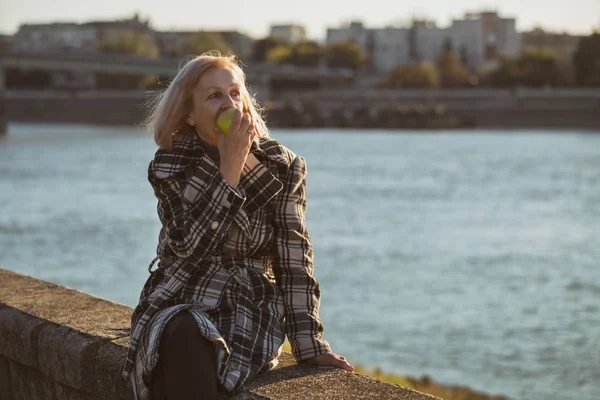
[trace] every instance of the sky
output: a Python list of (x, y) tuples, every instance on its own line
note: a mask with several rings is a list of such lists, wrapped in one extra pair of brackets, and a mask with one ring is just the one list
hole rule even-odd
[(467, 11), (496, 10), (502, 17), (516, 18), (517, 30), (521, 31), (540, 26), (548, 30), (581, 34), (589, 34), (595, 29), (600, 29), (600, 0), (506, 0), (500, 1), (480, 0), (425, 0), (400, 2), (392, 0), (303, 0), (297, 1), (269, 0), (199, 0), (102, 0), (98, 1), (78, 0), (0, 0), (0, 34), (15, 34), (20, 25), (25, 23), (84, 22), (128, 17), (137, 12), (145, 19), (149, 19), (153, 28), (159, 30), (236, 30), (257, 38), (268, 36), (270, 24), (298, 23), (306, 27), (309, 39), (324, 40), (327, 28), (339, 27), (350, 21), (362, 21), (367, 28), (384, 27), (393, 24), (398, 25), (414, 16), (436, 20), (438, 26), (448, 26), (453, 19), (461, 18)]

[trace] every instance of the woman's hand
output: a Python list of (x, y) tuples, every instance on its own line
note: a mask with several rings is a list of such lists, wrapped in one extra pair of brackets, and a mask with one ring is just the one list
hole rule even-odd
[(256, 133), (253, 124), (249, 115), (242, 115), (240, 110), (236, 110), (231, 127), (227, 135), (221, 135), (219, 139), (218, 146), (220, 157), (220, 171), (224, 178), (232, 187), (236, 188), (239, 182), (240, 176), (247, 158), (252, 141)]
[(354, 366), (347, 362), (347, 360), (343, 356), (332, 353), (327, 353), (317, 356), (313, 357), (304, 361), (305, 364), (313, 366), (330, 366), (340, 368), (352, 372), (355, 370)]

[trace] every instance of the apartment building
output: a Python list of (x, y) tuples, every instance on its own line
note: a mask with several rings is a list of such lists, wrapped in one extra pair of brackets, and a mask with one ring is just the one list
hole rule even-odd
[(304, 41), (307, 39), (306, 31), (303, 25), (296, 24), (284, 24), (280, 25), (271, 25), (269, 37), (276, 39), (280, 39), (289, 43), (296, 43)]
[(45, 51), (54, 50), (67, 51), (71, 50), (86, 51), (96, 51), (98, 44), (103, 41), (110, 41), (115, 39), (120, 35), (126, 32), (152, 32), (148, 21), (142, 21), (135, 17), (131, 19), (119, 21), (97, 21), (80, 24), (70, 23), (28, 24), (21, 25), (18, 31), (14, 36), (12, 42), (12, 49), (19, 51)]
[(450, 43), (453, 49), (468, 67), (479, 70), (493, 67), (498, 61), (501, 54), (519, 55), (520, 51), (520, 37), (516, 30), (515, 18), (502, 18), (496, 12), (467, 13), (464, 18), (453, 20), (449, 27), (441, 28), (429, 23), (415, 23), (410, 27), (365, 28), (361, 22), (353, 22), (345, 27), (327, 29), (327, 44), (343, 41), (353, 40), (365, 50), (370, 60), (370, 65), (375, 72), (387, 72), (397, 65), (422, 61), (436, 62), (446, 43)]

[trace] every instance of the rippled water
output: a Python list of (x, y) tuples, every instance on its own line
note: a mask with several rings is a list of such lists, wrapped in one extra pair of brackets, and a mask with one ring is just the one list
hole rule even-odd
[[(440, 382), (463, 385), (520, 399), (597, 399), (600, 389), (600, 135), (579, 132), (499, 131), (394, 133), (383, 131), (279, 131), (272, 135), (308, 160), (308, 224), (315, 250), (316, 272), (323, 289), (321, 315), (332, 347), (357, 364), (405, 374), (428, 375)], [(155, 199), (146, 178), (146, 169), (156, 147), (141, 130), (116, 127), (10, 125), (9, 134), (0, 141), (0, 266), (72, 287), (133, 306), (147, 275), (146, 267), (154, 254), (159, 227)]]

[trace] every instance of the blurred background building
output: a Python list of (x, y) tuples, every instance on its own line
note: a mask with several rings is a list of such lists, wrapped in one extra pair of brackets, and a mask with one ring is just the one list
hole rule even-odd
[(115, 21), (97, 21), (80, 24), (70, 23), (28, 24), (22, 25), (14, 36), (12, 44), (13, 49), (19, 51), (99, 51), (104, 44), (113, 42), (126, 35), (146, 35), (151, 42), (155, 39), (149, 21), (141, 21), (137, 15), (132, 18)]
[[(522, 32), (517, 31), (517, 18), (504, 16), (495, 11), (465, 12), (462, 18), (453, 19), (448, 26), (438, 26), (434, 20), (417, 18), (383, 27), (367, 27), (360, 21), (352, 21), (340, 26), (327, 28), (324, 37), (310, 40), (302, 23), (272, 24), (266, 37), (257, 38), (233, 29), (223, 30), (157, 30), (137, 13), (130, 17), (109, 21), (93, 21), (82, 23), (61, 22), (42, 24), (23, 24), (14, 35), (0, 36), (0, 50), (18, 52), (45, 52), (55, 54), (111, 54), (130, 55), (156, 59), (173, 60), (215, 49), (222, 54), (235, 53), (245, 65), (268, 65), (272, 67), (304, 69), (304, 74), (320, 74), (319, 69), (349, 69), (356, 75), (352, 86), (360, 88), (443, 88), (487, 87), (492, 88), (588, 86), (600, 83), (593, 56), (600, 46), (598, 35), (582, 36), (546, 31), (540, 28)], [(119, 77), (71, 71), (42, 71), (27, 68), (17, 71), (7, 71), (6, 85), (10, 88), (141, 89), (156, 89), (157, 78), (148, 75), (141, 78)], [(303, 84), (307, 89), (312, 90), (314, 86)], [(293, 91), (302, 89), (292, 84)]]
[(289, 43), (297, 43), (302, 42), (307, 40), (306, 31), (303, 25), (297, 24), (285, 24), (281, 25), (272, 25), (270, 28), (270, 32), (269, 37), (275, 39), (279, 39)]
[(501, 54), (519, 56), (521, 45), (514, 18), (503, 18), (495, 12), (483, 12), (479, 13), (467, 13), (463, 19), (453, 20), (452, 25), (445, 28), (437, 27), (434, 22), (422, 20), (414, 20), (411, 27), (366, 28), (361, 22), (352, 22), (349, 26), (327, 29), (327, 44), (343, 41), (354, 41), (362, 47), (371, 61), (371, 67), (377, 72), (388, 72), (397, 65), (427, 61), (434, 62), (447, 45), (459, 54), (463, 65), (475, 69), (489, 69), (497, 66)]

